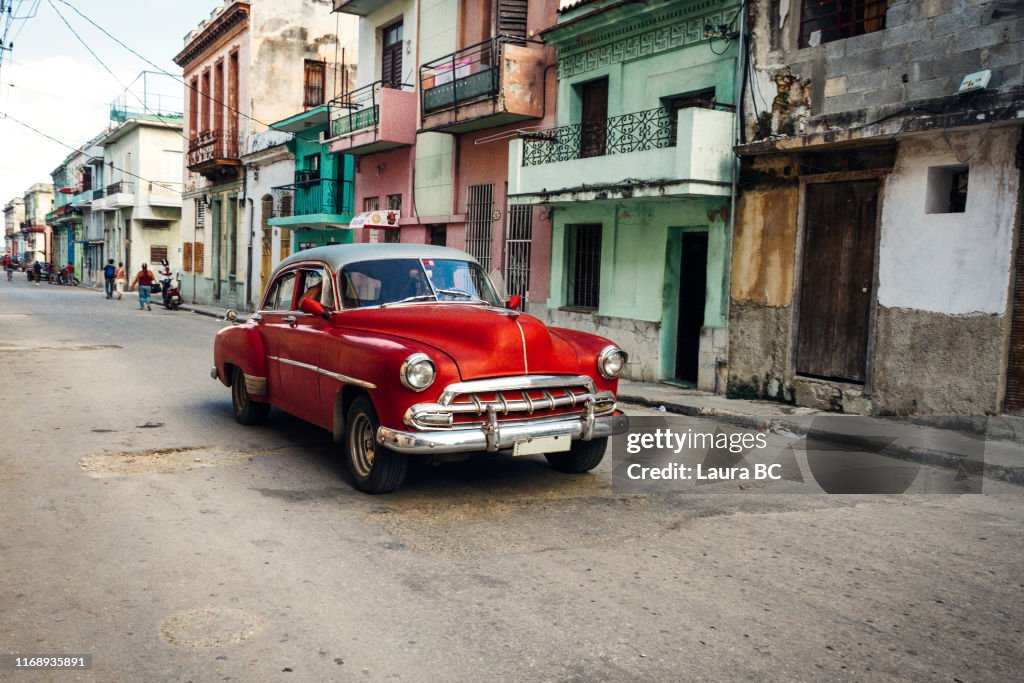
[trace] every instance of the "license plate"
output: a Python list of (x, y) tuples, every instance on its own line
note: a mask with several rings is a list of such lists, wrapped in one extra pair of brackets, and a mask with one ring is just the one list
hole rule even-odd
[(532, 438), (517, 440), (514, 444), (513, 455), (517, 456), (561, 452), (570, 450), (572, 438), (568, 435), (557, 436)]

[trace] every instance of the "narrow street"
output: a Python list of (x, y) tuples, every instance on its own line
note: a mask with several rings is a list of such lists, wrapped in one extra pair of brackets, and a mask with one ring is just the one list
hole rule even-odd
[(0, 678), (15, 681), (636, 680), (1015, 680), (1024, 673), (1024, 500), (1021, 487), (986, 481), (984, 495), (837, 496), (756, 492), (624, 495), (612, 492), (610, 457), (591, 475), (569, 476), (551, 470), (542, 457), (500, 457), (416, 470), (398, 493), (373, 497), (354, 491), (330, 435), (275, 410), (267, 427), (244, 428), (232, 420), (229, 390), (209, 378), (213, 336), (225, 322), (187, 312), (139, 311), (134, 293), (114, 302), (86, 287), (31, 286), (19, 272), (14, 282), (0, 282), (0, 578), (0, 651), (9, 654), (90, 654), (93, 668), (78, 672), (4, 672)]

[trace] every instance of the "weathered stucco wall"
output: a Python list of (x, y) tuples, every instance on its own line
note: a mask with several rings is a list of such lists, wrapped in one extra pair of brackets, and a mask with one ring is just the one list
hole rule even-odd
[(993, 414), (998, 412), (998, 391), (1004, 343), (1004, 320), (1001, 316), (983, 315), (942, 315), (916, 310), (879, 306), (875, 332), (878, 351), (875, 359), (872, 406), (875, 413), (904, 415), (923, 414)]
[[(1013, 241), (1018, 175), (1014, 160), (1019, 131), (1017, 127), (962, 133), (950, 133), (902, 141), (895, 168), (887, 182), (882, 211), (878, 301), (882, 306), (929, 311), (945, 314), (1005, 314)], [(961, 213), (926, 213), (930, 170), (965, 164), (969, 162), (970, 174), (966, 211)], [(930, 188), (947, 194), (948, 187)]]
[(737, 206), (738, 217), (734, 236), (731, 281), (731, 296), (736, 301), (749, 301), (769, 306), (784, 307), (791, 305), (794, 289), (794, 279), (799, 189), (792, 162), (784, 158), (768, 159), (757, 158), (751, 166), (743, 168), (742, 182), (745, 188), (739, 199)]

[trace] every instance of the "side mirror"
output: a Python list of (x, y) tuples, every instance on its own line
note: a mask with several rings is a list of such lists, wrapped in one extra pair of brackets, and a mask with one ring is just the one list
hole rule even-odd
[(320, 302), (313, 298), (304, 298), (300, 300), (299, 307), (300, 310), (306, 313), (324, 318), (326, 320), (330, 318), (330, 313), (326, 311)]
[(516, 294), (510, 297), (506, 303), (507, 308), (514, 310), (519, 310), (522, 303), (522, 298), (520, 294)]

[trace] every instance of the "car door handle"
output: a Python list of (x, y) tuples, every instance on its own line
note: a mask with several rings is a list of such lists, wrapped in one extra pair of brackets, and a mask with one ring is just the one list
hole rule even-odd
[(297, 325), (297, 319), (295, 315), (291, 315), (284, 317), (283, 322), (293, 327)]

